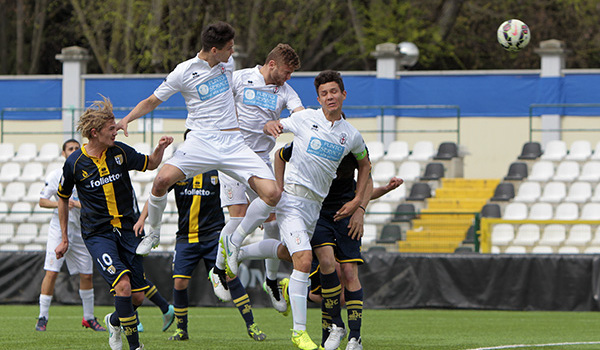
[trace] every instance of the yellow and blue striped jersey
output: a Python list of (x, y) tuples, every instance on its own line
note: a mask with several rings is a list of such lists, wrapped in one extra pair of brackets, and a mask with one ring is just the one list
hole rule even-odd
[(213, 170), (196, 176), (187, 180), (175, 183), (171, 188), (174, 192), (179, 217), (177, 237), (178, 241), (183, 240), (189, 243), (194, 243), (206, 241), (214, 239), (219, 234), (221, 229), (225, 225), (223, 211), (220, 204), (220, 187), (218, 177), (218, 172)]
[(88, 155), (85, 149), (86, 144), (79, 150), (73, 152), (65, 162), (57, 194), (63, 198), (70, 198), (74, 186), (76, 186), (81, 206), (81, 230), (83, 238), (93, 235), (113, 232), (113, 228), (132, 230), (139, 216), (139, 211), (128, 170), (134, 170), (145, 171), (148, 164), (148, 156), (139, 153), (131, 147), (121, 142), (115, 142), (114, 146), (110, 147), (98, 158)]

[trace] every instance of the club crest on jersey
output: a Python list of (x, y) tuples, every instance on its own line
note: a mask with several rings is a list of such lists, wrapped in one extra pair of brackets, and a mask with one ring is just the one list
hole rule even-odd
[(233, 192), (232, 188), (227, 188), (226, 193), (227, 197), (229, 200), (233, 199)]
[(344, 145), (346, 143), (347, 139), (347, 135), (346, 133), (342, 133), (340, 139), (340, 144)]
[(225, 67), (222, 65), (220, 65), (221, 71), (223, 75), (225, 72)]
[(273, 93), (277, 93), (279, 89), (279, 86), (277, 86), (273, 89)]
[(124, 155), (120, 154), (114, 157), (115, 162), (119, 165), (122, 165), (123, 163), (123, 156)]
[(218, 176), (211, 176), (211, 179), (210, 180), (212, 185), (217, 185), (218, 183)]

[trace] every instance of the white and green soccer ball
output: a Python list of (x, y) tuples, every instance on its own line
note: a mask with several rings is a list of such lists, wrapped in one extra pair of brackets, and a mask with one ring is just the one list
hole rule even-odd
[(529, 27), (523, 22), (517, 19), (511, 19), (502, 23), (497, 30), (497, 40), (503, 48), (509, 51), (519, 51), (528, 45), (531, 37), (531, 33)]

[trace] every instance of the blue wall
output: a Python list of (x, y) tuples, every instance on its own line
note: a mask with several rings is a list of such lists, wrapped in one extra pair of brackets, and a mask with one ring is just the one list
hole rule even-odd
[[(504, 75), (466, 75), (422, 76), (412, 75), (396, 80), (359, 76), (343, 76), (348, 96), (344, 106), (437, 105), (459, 105), (461, 116), (526, 117), (532, 104), (583, 103), (600, 103), (600, 94), (597, 88), (600, 84), (600, 74), (574, 74), (559, 78), (542, 78), (534, 74), (508, 74)], [(149, 96), (161, 82), (162, 78), (86, 79), (85, 100), (89, 106), (90, 101), (99, 99), (101, 94), (110, 98), (116, 107), (126, 107), (126, 111), (116, 111), (116, 115), (119, 119), (141, 100)], [(0, 109), (11, 107), (23, 108), (40, 107), (61, 107), (61, 81), (57, 79), (38, 80), (0, 80)], [(317, 106), (316, 96), (312, 77), (294, 77), (289, 82), (296, 90), (306, 106)], [(433, 110), (429, 109), (386, 109), (384, 113), (402, 116), (435, 117), (456, 117), (456, 111), (452, 109)], [(155, 118), (185, 118), (184, 101), (180, 94), (176, 94), (160, 107), (179, 107), (178, 111), (156, 111)], [(600, 108), (535, 108), (533, 114), (552, 113), (578, 115), (600, 115)], [(12, 113), (5, 113), (6, 118), (60, 119), (60, 113)], [(381, 114), (381, 109), (358, 109), (346, 108), (346, 114), (351, 117), (371, 117)]]

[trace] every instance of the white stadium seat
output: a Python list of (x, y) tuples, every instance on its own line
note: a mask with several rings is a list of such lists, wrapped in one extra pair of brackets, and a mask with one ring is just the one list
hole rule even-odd
[(17, 152), (15, 156), (13, 157), (13, 161), (23, 163), (32, 161), (37, 155), (37, 147), (35, 143), (22, 143), (19, 147)]
[(552, 162), (548, 161), (537, 161), (532, 165), (531, 172), (526, 179), (529, 181), (534, 181), (545, 182), (550, 180), (554, 174), (554, 166)]
[(593, 153), (590, 158), (590, 160), (600, 160), (600, 140), (596, 145)]
[(61, 156), (61, 147), (56, 143), (51, 142), (43, 144), (40, 148), (39, 154), (33, 159), (38, 162), (43, 162), (47, 163), (55, 161)]
[(32, 208), (31, 203), (25, 202), (18, 202), (13, 204), (8, 215), (7, 215), (4, 222), (11, 223), (22, 223), (27, 221), (31, 214)]
[(532, 246), (540, 239), (540, 227), (536, 224), (524, 224), (519, 226), (515, 238), (512, 243), (513, 245)]
[(546, 226), (545, 226), (544, 230), (540, 239), (538, 243), (539, 245), (558, 246), (562, 245), (562, 244), (566, 238), (566, 230), (564, 225), (556, 224), (551, 224)]
[(528, 219), (533, 220), (548, 220), (552, 219), (553, 215), (552, 204), (539, 202), (533, 204), (530, 209)]
[(372, 170), (372, 176), (374, 181), (384, 182), (387, 183), (392, 177), (396, 176), (396, 168), (394, 163), (390, 161), (386, 161), (382, 160), (382, 161), (377, 162), (374, 166)]
[(505, 246), (509, 244), (515, 237), (514, 228), (512, 224), (497, 224), (493, 225), (491, 235), (491, 241), (492, 245), (497, 246)]
[(580, 175), (577, 180), (579, 181), (596, 182), (600, 181), (600, 161), (589, 161), (584, 163), (582, 167)]
[(565, 142), (561, 140), (551, 140), (546, 143), (545, 147), (544, 152), (541, 156), (541, 160), (560, 161), (566, 156), (567, 152), (567, 148)]
[(365, 143), (369, 153), (369, 157), (372, 163), (375, 163), (382, 159), (384, 155), (384, 146), (382, 142), (380, 141), (370, 141)]
[(15, 180), (20, 176), (21, 172), (21, 167), (18, 163), (12, 162), (7, 162), (9, 163), (4, 163), (0, 169), (0, 182), (2, 183), (6, 183), (11, 182)]
[(525, 203), (513, 202), (506, 205), (503, 212), (502, 219), (509, 220), (523, 220), (527, 218), (528, 212), (527, 206)]
[(56, 161), (58, 162), (52, 162), (47, 165), (46, 168), (44, 175), (42, 180), (45, 181), (45, 180), (48, 176), (50, 173), (59, 168), (62, 169), (64, 164), (64, 160), (63, 162)]
[[(413, 161), (406, 161), (400, 164), (397, 176), (405, 181), (416, 181), (421, 175), (421, 166), (419, 162)], [(389, 177), (385, 182), (389, 181)]]
[(509, 254), (523, 254), (527, 253), (526, 247), (522, 246), (514, 245), (510, 245), (512, 246), (508, 246), (505, 250), (504, 253)]
[(10, 161), (14, 157), (15, 153), (14, 144), (10, 143), (0, 143), (0, 162), (2, 163)]
[(516, 195), (514, 198), (514, 202), (532, 203), (537, 201), (541, 194), (541, 187), (538, 182), (524, 181), (519, 187)]
[(554, 216), (554, 220), (577, 220), (579, 216), (579, 212), (578, 205), (573, 203), (564, 202), (566, 203), (560, 203), (556, 208)]
[(383, 158), (383, 160), (391, 161), (397, 164), (407, 159), (409, 155), (409, 147), (407, 141), (392, 141), (388, 146), (386, 155)]
[(591, 143), (586, 140), (575, 140), (571, 145), (569, 152), (565, 158), (566, 160), (570, 160), (581, 161), (588, 159), (592, 154)]
[(569, 188), (568, 193), (565, 199), (566, 202), (580, 203), (584, 203), (588, 201), (592, 196), (592, 185), (588, 182), (584, 182), (580, 181), (578, 182), (574, 182)]
[(554, 253), (554, 251), (552, 247), (545, 245), (537, 245), (532, 248), (531, 252), (535, 254), (550, 254)]
[(0, 223), (0, 244), (8, 243), (14, 236), (15, 229), (13, 224), (7, 223)]
[(36, 203), (33, 208), (32, 213), (28, 220), (28, 222), (35, 223), (49, 223), (52, 217), (53, 213), (53, 209), (47, 208), (43, 208), (39, 206), (39, 203)]
[(600, 203), (585, 203), (581, 211), (580, 221), (581, 220), (600, 220)]
[(20, 201), (25, 197), (26, 193), (26, 187), (25, 183), (19, 181), (15, 181), (8, 184), (5, 188), (4, 195), (0, 196), (0, 201), (5, 202), (12, 203)]
[(420, 161), (428, 161), (432, 159), (435, 154), (434, 144), (430, 141), (419, 141), (414, 144), (411, 153), (408, 158), (409, 160)]
[(367, 207), (367, 212), (364, 221), (369, 224), (382, 224), (387, 222), (391, 219), (393, 210), (391, 205), (389, 203), (377, 202), (372, 204)]
[(558, 165), (556, 169), (555, 174), (552, 179), (555, 181), (559, 181), (570, 182), (574, 181), (580, 174), (579, 164), (574, 161), (563, 161)]
[(38, 235), (37, 226), (36, 224), (28, 223), (22, 223), (18, 225), (15, 236), (11, 241), (12, 243), (21, 244), (27, 244), (33, 241), (34, 238)]
[(559, 247), (557, 252), (560, 254), (579, 254), (580, 252), (579, 248), (572, 246), (561, 246), (563, 247)]
[(569, 231), (569, 234), (565, 242), (565, 245), (578, 246), (585, 246), (591, 241), (592, 237), (592, 230), (590, 225), (582, 224), (573, 225)]
[(19, 177), (19, 181), (30, 183), (33, 182), (44, 180), (44, 168), (41, 162), (29, 162), (24, 165), (21, 176)]
[(544, 187), (542, 194), (538, 200), (542, 202), (557, 203), (563, 201), (566, 196), (566, 187), (565, 182), (553, 181), (547, 183)]

